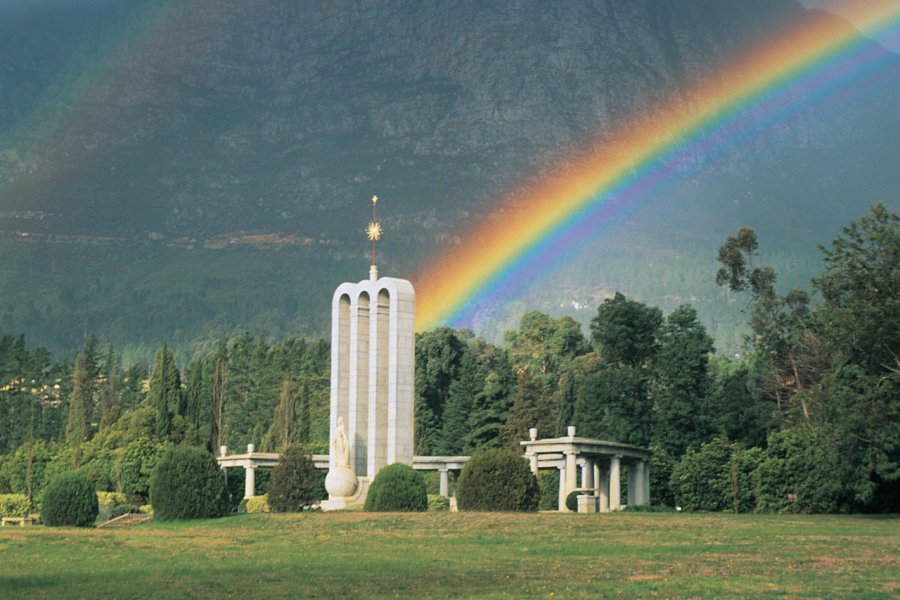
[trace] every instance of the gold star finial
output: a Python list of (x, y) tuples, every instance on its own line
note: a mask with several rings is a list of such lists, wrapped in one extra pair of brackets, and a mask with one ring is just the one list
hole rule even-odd
[(373, 222), (368, 225), (366, 232), (369, 240), (376, 241), (381, 238), (382, 230), (380, 223)]
[(373, 194), (372, 198), (373, 212), (373, 218), (366, 230), (367, 235), (369, 240), (372, 241), (372, 266), (376, 266), (376, 243), (380, 238), (382, 234), (382, 226), (378, 223), (376, 210), (377, 206), (378, 196)]

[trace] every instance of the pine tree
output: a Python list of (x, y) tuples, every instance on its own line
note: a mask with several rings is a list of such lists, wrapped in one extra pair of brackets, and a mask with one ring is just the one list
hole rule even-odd
[(224, 353), (220, 353), (216, 359), (212, 377), (211, 409), (210, 422), (210, 443), (213, 453), (217, 455), (221, 446), (225, 444), (226, 440), (225, 429), (225, 413), (224, 408), (225, 402), (226, 370)]
[(69, 409), (66, 427), (66, 442), (70, 447), (77, 448), (89, 439), (90, 427), (90, 418), (93, 412), (93, 382), (86, 364), (86, 355), (82, 352), (76, 356), (75, 365), (72, 377), (73, 386), (69, 402)]
[(172, 420), (179, 410), (183, 411), (180, 376), (175, 363), (174, 355), (165, 344), (158, 352), (150, 381), (149, 398), (150, 404), (155, 408), (155, 426), (156, 434), (159, 439), (167, 439), (172, 431)]
[(297, 441), (296, 412), (297, 401), (294, 383), (290, 375), (285, 373), (282, 383), (279, 400), (274, 412), (273, 420), (265, 437), (263, 445), (264, 449), (282, 452)]

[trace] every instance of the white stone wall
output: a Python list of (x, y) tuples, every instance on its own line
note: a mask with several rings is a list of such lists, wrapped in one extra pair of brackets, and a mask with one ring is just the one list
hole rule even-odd
[[(352, 466), (358, 477), (372, 478), (383, 466), (396, 462), (412, 464), (414, 415), (414, 321), (415, 293), (410, 282), (392, 277), (343, 284), (335, 291), (332, 308), (332, 352), (330, 438), (334, 437), (338, 417), (343, 417), (346, 424)], [(330, 457), (330, 466), (334, 467), (334, 457)]]

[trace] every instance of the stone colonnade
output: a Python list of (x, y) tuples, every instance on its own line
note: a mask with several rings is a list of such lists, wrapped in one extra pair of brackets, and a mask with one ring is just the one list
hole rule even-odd
[[(650, 503), (649, 464), (650, 453), (647, 449), (629, 445), (576, 437), (574, 427), (569, 427), (566, 437), (537, 440), (537, 430), (530, 430), (530, 440), (521, 443), (535, 475), (542, 469), (557, 468), (560, 475), (558, 506), (560, 511), (567, 511), (566, 499), (570, 493), (576, 490), (585, 490), (584, 510), (588, 512), (603, 512), (620, 510), (623, 505), (621, 478), (623, 467), (628, 469), (627, 496), (624, 500), (626, 505), (641, 505)], [(581, 484), (577, 483), (580, 468)]]
[[(277, 453), (267, 453), (255, 452), (254, 444), (248, 444), (246, 454), (232, 455), (227, 455), (227, 448), (222, 446), (217, 460), (221, 468), (243, 468), (245, 473), (245, 489), (244, 498), (252, 498), (255, 494), (255, 473), (258, 468), (266, 468), (270, 469), (277, 465), (281, 455)], [(419, 471), (438, 471), (440, 475), (440, 495), (449, 497), (449, 472), (460, 472), (470, 457), (464, 456), (447, 457), (441, 456), (417, 456), (412, 459), (412, 467)], [(324, 470), (329, 469), (330, 455), (312, 455), (313, 464), (317, 469)]]

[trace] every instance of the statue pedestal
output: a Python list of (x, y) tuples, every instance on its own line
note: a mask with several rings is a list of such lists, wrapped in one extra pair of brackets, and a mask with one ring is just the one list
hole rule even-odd
[(355, 504), (361, 504), (364, 500), (368, 489), (369, 481), (366, 477), (358, 478), (349, 467), (335, 467), (329, 471), (325, 481), (326, 490), (329, 494), (329, 498), (320, 504), (324, 511), (344, 509)]

